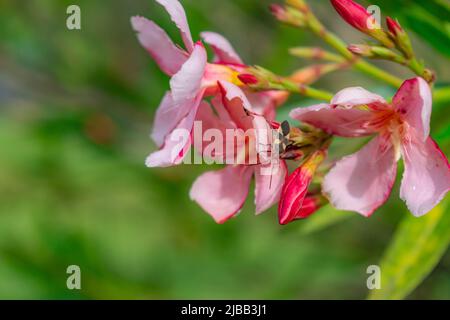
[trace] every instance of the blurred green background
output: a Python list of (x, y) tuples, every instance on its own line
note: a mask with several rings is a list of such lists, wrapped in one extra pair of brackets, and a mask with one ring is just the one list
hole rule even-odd
[[(363, 299), (367, 296), (366, 267), (379, 262), (401, 218), (408, 214), (403, 203), (398, 200), (398, 184), (388, 204), (369, 219), (342, 213), (333, 224), (327, 224), (328, 207), (310, 221), (302, 221), (283, 227), (278, 226), (275, 208), (259, 217), (254, 216), (252, 194), (239, 217), (219, 226), (194, 203), (189, 200), (188, 192), (196, 176), (208, 169), (200, 166), (183, 166), (167, 169), (147, 169), (143, 160), (155, 148), (149, 137), (153, 114), (168, 85), (168, 79), (140, 46), (130, 26), (129, 17), (138, 14), (153, 19), (166, 29), (174, 39), (179, 40), (179, 35), (164, 10), (151, 0), (130, 1), (72, 0), (0, 0), (0, 298), (51, 299), (200, 299), (348, 299)], [(269, 0), (183, 0), (194, 38), (203, 30), (218, 31), (228, 38), (247, 63), (261, 65), (285, 75), (308, 62), (288, 56), (287, 49), (292, 46), (321, 44), (309, 34), (280, 25), (268, 13)], [(414, 29), (414, 47), (430, 68), (437, 70), (440, 85), (449, 84), (448, 51), (438, 32), (429, 33), (430, 24), (410, 23), (410, 13), (417, 9), (426, 21), (444, 12), (422, 7), (423, 1), (373, 1), (381, 6), (383, 15), (392, 14)], [(450, 255), (447, 251), (440, 263), (409, 298), (450, 299)], [(394, 90), (353, 71), (326, 76), (316, 86), (334, 91), (357, 84), (388, 95)], [(325, 24), (348, 41), (361, 42), (364, 38), (341, 21), (327, 0), (310, 2)], [(448, 155), (450, 148), (447, 105), (434, 107), (432, 134)], [(71, 4), (80, 5), (82, 15), (82, 31), (69, 31), (66, 27), (66, 7)], [(66, 267), (72, 264), (79, 265), (82, 273), (82, 291), (66, 289)], [(387, 62), (379, 65), (406, 79), (412, 74)], [(286, 115), (290, 107), (310, 103), (296, 97), (280, 110), (280, 117)], [(346, 148), (338, 140), (336, 152), (347, 153), (359, 143)], [(449, 31), (448, 21), (441, 26)]]

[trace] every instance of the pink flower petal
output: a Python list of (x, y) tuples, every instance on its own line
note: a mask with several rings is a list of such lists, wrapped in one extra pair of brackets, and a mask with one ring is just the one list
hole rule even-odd
[(180, 164), (183, 160), (191, 146), (191, 134), (200, 103), (203, 96), (203, 92), (200, 92), (190, 106), (190, 110), (186, 117), (183, 118), (172, 132), (166, 136), (164, 144), (161, 149), (151, 154), (146, 160), (146, 165), (149, 167), (167, 167)]
[[(277, 152), (279, 150), (275, 150), (273, 142), (277, 137), (275, 132), (270, 125), (265, 117), (257, 115), (253, 115), (252, 120), (255, 138), (255, 145), (256, 151), (259, 157), (259, 161), (264, 164), (268, 164), (274, 161), (279, 161), (279, 156)], [(275, 152), (277, 154), (272, 154)]]
[(240, 88), (235, 85), (225, 81), (219, 81), (218, 83), (222, 94), (223, 99), (223, 103), (229, 115), (238, 128), (245, 130), (243, 131), (253, 128), (252, 117), (245, 111), (251, 111), (252, 107), (245, 94)]
[[(225, 138), (225, 129), (231, 129), (235, 128), (233, 121), (227, 121), (227, 119), (222, 119), (219, 115), (215, 113), (212, 107), (208, 103), (204, 101), (204, 107), (200, 108), (197, 115), (196, 121), (200, 121), (202, 124), (202, 129), (204, 134), (208, 130), (213, 129), (217, 129), (223, 132)], [(213, 105), (215, 106), (215, 110), (217, 111), (216, 104), (217, 106), (217, 100), (213, 99), (214, 101)]]
[(328, 196), (331, 202), (335, 208), (342, 210), (354, 211), (368, 217), (389, 198), (395, 180), (397, 167), (395, 158), (394, 149), (388, 140), (382, 137), (377, 136), (358, 152), (339, 161), (326, 176), (323, 183), (323, 190)]
[(256, 214), (259, 214), (265, 211), (275, 204), (280, 199), (280, 195), (287, 175), (287, 170), (286, 163), (282, 160), (278, 159), (278, 161), (273, 161), (266, 165), (258, 166), (255, 171), (255, 194)]
[(246, 92), (246, 95), (252, 107), (252, 111), (257, 114), (265, 116), (268, 120), (274, 121), (276, 117), (276, 108), (285, 102), (289, 95), (288, 93), (281, 91), (266, 91), (264, 92)]
[(212, 216), (217, 223), (223, 223), (237, 214), (241, 209), (244, 204), (249, 191), (249, 187), (254, 170), (253, 167), (243, 166), (228, 166), (221, 170), (212, 172), (208, 172), (200, 176), (194, 183), (191, 189), (190, 194), (191, 199), (196, 202), (208, 213)]
[(299, 108), (295, 109), (290, 112), (290, 117), (299, 121), (310, 124), (325, 131), (330, 134), (346, 137), (356, 137), (370, 135), (374, 133), (373, 129), (367, 126), (374, 115), (369, 111), (354, 109), (333, 108), (325, 103), (305, 108)]
[(156, 113), (155, 117), (154, 124), (151, 136), (159, 148), (163, 145), (166, 137), (192, 109), (195, 101), (191, 99), (177, 105), (173, 101), (170, 91), (164, 97)]
[(164, 30), (163, 30), (153, 22), (143, 17), (136, 16), (131, 18), (131, 22), (134, 30), (138, 33), (137, 35), (140, 43), (150, 54), (162, 70), (168, 75), (172, 75), (179, 71), (181, 67), (187, 60), (187, 54), (173, 43)]
[(177, 105), (193, 98), (196, 97), (200, 89), (203, 76), (207, 61), (207, 56), (205, 48), (200, 44), (196, 44), (194, 49), (190, 57), (177, 73), (171, 78), (170, 84), (173, 101)]
[(252, 107), (245, 94), (239, 87), (229, 82), (225, 81), (219, 81), (219, 83), (222, 89), (226, 99), (230, 101), (234, 99), (240, 99), (242, 103), (242, 107), (250, 111), (252, 111)]
[(220, 120), (231, 124), (227, 127), (233, 128), (236, 128), (236, 124), (233, 121), (230, 115), (224, 106), (222, 97), (219, 95), (217, 95), (211, 99), (211, 103), (215, 110)]
[[(194, 148), (205, 157), (212, 156), (215, 161), (222, 161), (219, 163), (226, 163), (226, 159), (234, 159), (236, 151), (235, 148), (236, 146), (226, 142), (226, 129), (237, 129), (233, 122), (226, 118), (221, 117), (222, 110), (218, 112), (218, 107), (224, 110), (223, 106), (220, 101), (220, 99), (214, 98), (212, 101), (217, 113), (214, 113), (213, 109), (207, 102), (203, 101), (197, 113), (196, 122), (199, 122), (202, 130), (199, 138), (195, 132), (195, 139), (199, 141), (194, 141)], [(203, 154), (211, 144), (213, 147), (214, 154)], [(222, 138), (221, 140), (216, 136), (212, 137), (207, 135), (209, 132), (211, 135), (220, 134)], [(218, 150), (214, 147), (219, 145), (220, 141), (222, 141), (221, 148), (223, 149)]]
[(360, 87), (351, 87), (342, 90), (337, 93), (333, 98), (330, 104), (333, 106), (337, 105), (342, 106), (349, 108), (356, 106), (367, 105), (374, 103), (386, 104), (386, 102), (384, 98), (376, 94), (370, 92)]
[(404, 82), (396, 94), (393, 99), (393, 104), (398, 112), (403, 115), (403, 119), (406, 121), (421, 134), (423, 142), (428, 138), (430, 131), (430, 121), (432, 109), (432, 94), (429, 85), (424, 79), (417, 77), (418, 78), (411, 79)]
[(216, 55), (216, 62), (220, 63), (237, 64), (243, 64), (242, 60), (235, 51), (231, 45), (228, 40), (221, 35), (214, 32), (201, 32), (201, 36), (204, 41), (212, 47)]
[(406, 203), (412, 214), (418, 217), (427, 213), (442, 200), (450, 188), (450, 170), (448, 161), (446, 157), (439, 148), (437, 144), (429, 137), (424, 143), (420, 137), (412, 137), (412, 140), (402, 146), (405, 169), (401, 186), (400, 196)]
[(164, 7), (169, 14), (172, 20), (176, 25), (180, 31), (182, 38), (187, 50), (190, 52), (194, 49), (194, 45), (184, 9), (178, 0), (155, 0)]

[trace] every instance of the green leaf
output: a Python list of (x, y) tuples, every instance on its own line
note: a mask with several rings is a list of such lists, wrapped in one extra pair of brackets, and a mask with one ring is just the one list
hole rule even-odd
[(448, 210), (450, 201), (446, 199), (425, 216), (418, 218), (409, 215), (404, 218), (394, 236), (392, 241), (380, 263), (381, 273), (381, 289), (377, 290), (373, 290), (369, 296), (369, 299), (402, 299), (408, 296), (425, 278), (434, 268), (438, 263), (448, 248), (450, 241), (450, 215)]
[(414, 6), (404, 14), (407, 22), (407, 26), (411, 29), (436, 49), (448, 57), (450, 57), (450, 33), (448, 30), (449, 21), (444, 21), (439, 19), (426, 10), (418, 6)]
[(386, 1), (380, 0), (371, 0), (372, 4), (376, 4), (383, 8), (384, 13), (398, 19), (403, 27), (408, 31), (412, 30), (425, 41), (446, 57), (450, 57), (450, 5), (448, 0), (432, 0), (424, 1), (394, 0)]
[(436, 110), (440, 111), (440, 110), (449, 106), (450, 104), (450, 86), (437, 86), (433, 91), (433, 108), (436, 112)]

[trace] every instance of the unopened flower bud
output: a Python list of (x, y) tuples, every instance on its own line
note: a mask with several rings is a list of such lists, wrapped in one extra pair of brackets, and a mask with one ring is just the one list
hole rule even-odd
[(269, 8), (271, 12), (276, 18), (278, 20), (286, 24), (296, 27), (303, 27), (305, 24), (305, 17), (303, 13), (299, 10), (293, 7), (289, 6), (284, 6), (277, 4), (271, 4)]
[(277, 19), (282, 21), (283, 20), (286, 18), (286, 10), (282, 5), (276, 4), (270, 4), (269, 8), (271, 12)]
[(310, 84), (316, 81), (326, 74), (333, 72), (346, 66), (342, 63), (330, 63), (328, 64), (318, 64), (309, 66), (299, 70), (289, 77), (289, 79), (297, 83), (302, 84)]
[(355, 28), (364, 33), (374, 38), (387, 47), (391, 48), (395, 46), (393, 42), (390, 40), (389, 36), (386, 31), (382, 29), (379, 23), (364, 7), (357, 3), (351, 0), (331, 0), (332, 4), (340, 16), (348, 23)]
[(321, 208), (327, 203), (327, 199), (321, 195), (320, 194), (314, 195), (311, 194), (306, 196), (303, 202), (302, 207), (297, 214), (294, 219), (294, 220), (305, 219), (307, 218), (316, 212)]
[(400, 51), (408, 58), (414, 58), (414, 53), (412, 47), (411, 41), (406, 31), (400, 26), (399, 22), (387, 16), (386, 21), (390, 34), (390, 36), (393, 40), (397, 46)]
[(398, 36), (399, 34), (404, 32), (404, 31), (400, 24), (395, 20), (387, 16), (386, 21), (389, 30), (394, 36)]
[(371, 49), (369, 45), (359, 44), (352, 44), (348, 46), (348, 50), (354, 54), (366, 57), (368, 57), (372, 55)]
[(400, 55), (389, 49), (385, 47), (377, 46), (373, 46), (361, 44), (362, 45), (349, 45), (347, 49), (356, 55), (362, 56), (367, 58), (387, 60), (402, 64), (406, 63), (405, 59)]
[(309, 9), (308, 5), (306, 4), (304, 0), (286, 0), (286, 4), (299, 10), (303, 12), (307, 12)]
[(238, 78), (243, 84), (248, 85), (254, 85), (258, 83), (258, 79), (255, 75), (249, 74), (240, 74), (239, 73)]
[[(308, 189), (313, 179), (315, 173), (318, 167), (324, 160), (327, 153), (323, 150), (317, 150), (298, 168), (287, 178), (282, 190), (278, 213), (279, 223), (283, 225), (287, 224), (299, 218), (302, 214), (303, 203), (304, 203), (308, 193)], [(311, 214), (311, 209), (307, 213)], [(303, 216), (307, 216), (309, 214), (303, 214)], [(311, 206), (311, 202), (307, 205)]]

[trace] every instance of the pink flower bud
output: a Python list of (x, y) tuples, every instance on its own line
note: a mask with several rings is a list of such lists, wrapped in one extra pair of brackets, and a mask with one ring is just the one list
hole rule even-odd
[[(278, 211), (279, 223), (283, 225), (287, 224), (299, 218), (309, 216), (313, 211), (312, 211), (315, 207), (309, 200), (305, 203), (305, 199), (308, 193), (308, 188), (311, 183), (317, 168), (323, 161), (326, 156), (326, 151), (319, 150), (307, 159), (305, 163), (294, 171), (286, 180), (282, 190)], [(302, 208), (304, 203), (309, 207)]]
[(372, 55), (372, 51), (370, 46), (362, 44), (363, 45), (361, 45), (352, 44), (347, 47), (349, 51), (356, 55), (364, 56), (367, 57), (371, 57)]
[[(292, 26), (296, 27), (300, 27), (304, 26), (305, 22), (305, 16), (303, 11), (298, 8), (289, 6), (284, 6), (277, 4), (270, 4), (269, 8), (271, 12), (279, 21)], [(297, 2), (295, 6), (300, 6)]]
[(286, 16), (286, 11), (284, 7), (278, 4), (271, 4), (269, 7), (270, 10), (273, 15), (279, 20), (284, 20)]

